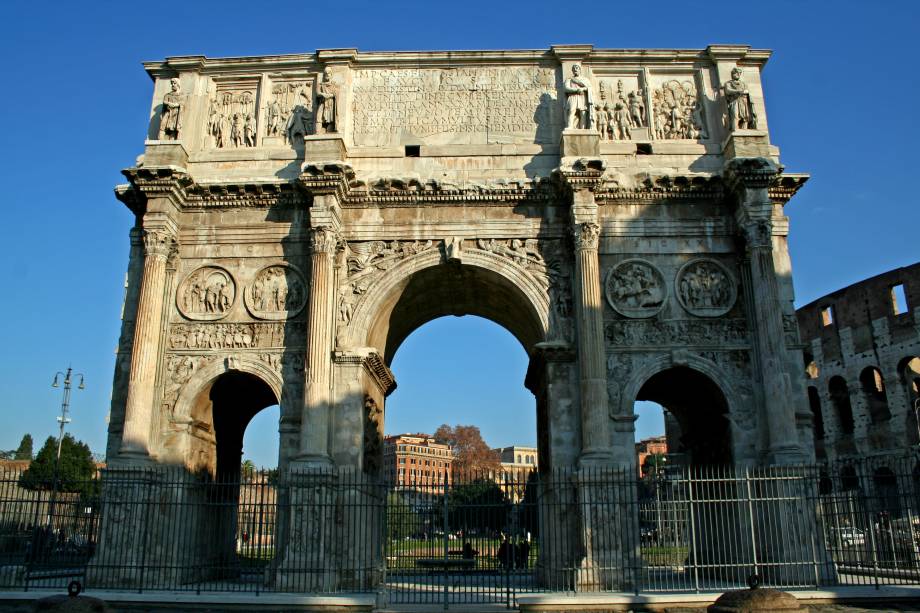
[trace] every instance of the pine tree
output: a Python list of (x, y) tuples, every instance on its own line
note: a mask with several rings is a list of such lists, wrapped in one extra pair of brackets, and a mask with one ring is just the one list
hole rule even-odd
[[(68, 433), (62, 441), (60, 463), (58, 471), (58, 491), (88, 493), (95, 487), (93, 480), (96, 470), (90, 450), (86, 444), (76, 440)], [(48, 490), (53, 488), (55, 464), (57, 453), (57, 440), (49, 436), (29, 467), (20, 478), (20, 485), (26, 489), (39, 490)]]
[(33, 460), (33, 440), (30, 434), (26, 433), (23, 437), (14, 455), (14, 460)]

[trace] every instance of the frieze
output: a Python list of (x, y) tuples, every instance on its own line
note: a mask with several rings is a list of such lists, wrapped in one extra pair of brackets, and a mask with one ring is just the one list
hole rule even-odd
[(206, 124), (206, 145), (211, 148), (224, 149), (250, 147), (255, 147), (257, 138), (256, 115), (256, 96), (255, 87), (241, 90), (224, 90), (215, 92), (209, 102), (208, 118)]
[(459, 67), (443, 69), (426, 69), (422, 68), (357, 70), (353, 72), (352, 103), (354, 142), (360, 146), (377, 146), (397, 144), (404, 134), (423, 141), (451, 140), (463, 135), (478, 134), (488, 140), (502, 136), (517, 136), (527, 142), (553, 142), (557, 138), (561, 123), (558, 111), (555, 68), (549, 67)]
[(599, 94), (600, 100), (595, 106), (595, 113), (597, 128), (602, 140), (644, 140), (648, 138), (648, 116), (645, 99), (645, 94), (641, 88), (627, 89), (622, 78), (617, 80), (615, 87), (609, 81), (599, 80)]
[(192, 375), (208, 362), (216, 358), (212, 355), (178, 355), (172, 354), (166, 356), (166, 380), (164, 387), (162, 404), (167, 414), (172, 415), (177, 400), (181, 389), (189, 380)]
[(685, 264), (677, 273), (675, 284), (678, 301), (687, 312), (700, 317), (717, 317), (728, 313), (735, 304), (737, 297), (737, 286), (730, 272), (720, 263), (711, 259), (696, 259)]
[(272, 264), (264, 268), (257, 273), (252, 283), (244, 289), (244, 299), (248, 310), (255, 318), (269, 320), (284, 320), (295, 316), (300, 313), (306, 303), (307, 298), (306, 285), (303, 274), (295, 267), (289, 264)]
[(304, 137), (311, 134), (313, 130), (312, 95), (312, 83), (305, 81), (274, 83), (271, 89), (271, 98), (265, 106), (265, 136), (269, 138), (280, 138), (285, 144), (293, 146), (302, 144)]
[(628, 259), (609, 269), (604, 285), (607, 301), (615, 311), (626, 317), (635, 318), (646, 318), (654, 316), (662, 309), (667, 297), (667, 286), (663, 275), (660, 270), (647, 261), (639, 259)]
[(615, 321), (607, 323), (605, 332), (608, 342), (616, 346), (697, 345), (748, 345), (748, 330), (744, 319), (720, 319), (711, 321), (701, 320), (673, 320)]
[(304, 342), (304, 325), (295, 325), (292, 320), (282, 323), (222, 323), (174, 324), (170, 326), (168, 338), (170, 350), (196, 350), (200, 349), (219, 350), (245, 348), (265, 348), (298, 346)]
[(236, 285), (232, 276), (226, 269), (213, 265), (207, 265), (199, 268), (188, 275), (182, 282), (177, 290), (176, 301), (178, 309), (187, 319), (208, 321), (221, 319), (227, 315), (234, 303), (236, 295)]
[(691, 80), (683, 80), (671, 79), (663, 83), (653, 91), (654, 138), (658, 140), (696, 140), (709, 138), (703, 107), (696, 88)]

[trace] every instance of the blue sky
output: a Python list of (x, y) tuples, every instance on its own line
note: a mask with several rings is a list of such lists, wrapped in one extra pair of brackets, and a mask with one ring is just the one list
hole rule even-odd
[[(53, 432), (61, 393), (49, 387), (53, 374), (71, 364), (86, 375), (88, 389), (74, 393), (72, 433), (102, 451), (132, 215), (112, 197), (112, 187), (123, 180), (118, 172), (141, 154), (152, 87), (139, 62), (171, 55), (198, 54), (213, 56), (291, 53), (350, 46), (365, 50), (507, 48), (543, 48), (555, 43), (591, 43), (598, 47), (703, 47), (711, 43), (742, 43), (776, 50), (764, 73), (769, 124), (787, 170), (811, 172), (813, 178), (787, 208), (792, 224), (790, 243), (799, 305), (864, 277), (916, 261), (920, 212), (915, 191), (918, 82), (914, 48), (920, 31), (920, 4), (913, 2), (654, 2), (573, 4), (553, 2), (377, 2), (170, 2), (157, 4), (117, 2), (5, 2), (0, 10), (0, 50), (7, 59), (0, 105), (0, 166), (4, 223), (0, 225), (0, 283), (6, 288), (0, 309), (5, 350), (0, 352), (1, 414), (0, 449), (15, 447), (26, 430), (40, 441)], [(389, 407), (394, 432), (399, 424), (490, 421), (488, 428), (503, 433), (533, 429), (533, 401), (522, 385), (525, 355), (508, 333), (469, 317), (434, 321), (407, 340), (393, 363), (401, 384)], [(267, 413), (247, 438), (246, 449), (257, 461), (270, 463), (276, 421)], [(471, 406), (453, 404), (461, 393), (478, 399), (481, 418)], [(496, 362), (477, 366), (485, 347)], [(509, 440), (487, 435), (495, 445)]]

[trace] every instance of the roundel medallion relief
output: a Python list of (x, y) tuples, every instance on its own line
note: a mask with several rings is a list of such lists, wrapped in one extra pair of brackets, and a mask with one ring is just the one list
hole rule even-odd
[(654, 266), (645, 260), (631, 259), (619, 263), (608, 272), (605, 284), (605, 294), (608, 302), (614, 310), (624, 316), (632, 318), (646, 318), (657, 314), (663, 306), (667, 297), (667, 287), (662, 273)]
[(198, 268), (187, 276), (180, 285), (177, 294), (177, 306), (181, 313), (190, 320), (216, 320), (221, 319), (227, 315), (234, 302), (236, 295), (236, 285), (230, 273), (221, 267), (211, 265)]
[(252, 283), (244, 292), (244, 297), (247, 308), (254, 317), (269, 320), (283, 320), (297, 315), (304, 307), (306, 300), (306, 287), (303, 276), (298, 269), (288, 264), (274, 264), (261, 269), (256, 275)]
[(703, 317), (714, 317), (721, 316), (729, 312), (736, 302), (737, 294), (736, 284), (727, 269), (717, 261), (709, 259), (696, 259), (685, 264), (678, 272), (676, 279), (676, 289), (678, 300), (683, 308), (691, 314)]

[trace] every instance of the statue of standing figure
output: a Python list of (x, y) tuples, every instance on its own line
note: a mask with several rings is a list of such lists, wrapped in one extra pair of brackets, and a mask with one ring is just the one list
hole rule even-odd
[(159, 130), (159, 140), (178, 140), (181, 127), (180, 117), (181, 105), (181, 88), (179, 78), (171, 78), (170, 83), (171, 91), (165, 94), (163, 99)]
[(564, 86), (566, 97), (565, 109), (567, 118), (566, 123), (566, 128), (585, 129), (592, 129), (592, 113), (594, 102), (592, 86), (589, 80), (581, 75), (581, 68), (580, 64), (573, 64), (572, 69), (572, 77), (566, 80)]
[(337, 132), (337, 102), (338, 86), (332, 82), (332, 76), (330, 68), (326, 67), (323, 73), (323, 80), (317, 85), (317, 102), (320, 127), (327, 133), (332, 133)]
[(741, 68), (736, 66), (731, 72), (731, 79), (722, 86), (727, 106), (729, 128), (732, 132), (737, 129), (757, 129), (757, 120), (746, 84), (741, 80), (742, 72)]

